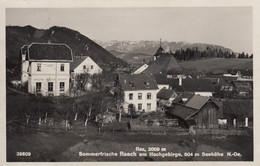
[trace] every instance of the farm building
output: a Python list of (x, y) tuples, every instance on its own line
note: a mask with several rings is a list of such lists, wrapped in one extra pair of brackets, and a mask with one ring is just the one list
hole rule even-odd
[(194, 125), (199, 128), (218, 128), (218, 120), (221, 115), (220, 109), (218, 104), (214, 101), (211, 98), (197, 95), (188, 95), (181, 97), (179, 97), (173, 102), (175, 102), (171, 107), (167, 108), (167, 114), (175, 118), (179, 118), (179, 124), (183, 127), (188, 127)]

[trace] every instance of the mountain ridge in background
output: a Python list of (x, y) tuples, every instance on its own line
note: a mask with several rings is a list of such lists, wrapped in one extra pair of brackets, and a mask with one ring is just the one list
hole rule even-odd
[(107, 68), (122, 66), (127, 66), (126, 62), (116, 57), (93, 41), (79, 32), (68, 28), (64, 27), (53, 26), (48, 29), (38, 29), (29, 25), (24, 27), (16, 26), (6, 26), (6, 60), (7, 68), (11, 69), (15, 67), (19, 69), (20, 63), (21, 65), (20, 49), (23, 45), (27, 44), (27, 45), (33, 42), (46, 43), (64, 43), (68, 45), (72, 50), (74, 56), (90, 56), (96, 63), (100, 65), (104, 68), (109, 67)]
[(97, 43), (107, 50), (112, 54), (117, 57), (127, 62), (127, 63), (131, 63), (143, 61), (151, 61), (153, 60), (153, 56), (156, 52), (160, 45), (161, 44), (162, 48), (167, 52), (171, 51), (173, 53), (177, 50), (181, 49), (185, 50), (188, 48), (192, 49), (193, 48), (197, 48), (197, 50), (202, 51), (203, 51), (210, 48), (211, 49), (220, 49), (224, 52), (234, 52), (230, 49), (222, 46), (209, 44), (201, 43), (197, 43), (177, 42), (173, 42), (163, 41), (160, 43), (160, 41), (143, 40), (137, 41), (121, 41), (117, 40), (107, 41), (104, 42), (99, 40), (95, 40), (96, 44)]
[[(109, 51), (113, 50), (114, 51), (128, 53), (140, 53), (153, 55), (159, 47), (160, 45), (160, 41), (145, 40), (135, 41), (124, 41), (116, 40), (108, 41), (104, 42), (99, 40), (95, 40), (96, 44), (97, 43), (104, 48)], [(165, 51), (170, 51), (174, 52), (179, 49), (196, 48), (197, 46), (198, 50), (206, 50), (207, 48), (208, 47), (212, 49), (220, 49), (223, 51), (234, 52), (230, 49), (222, 46), (210, 44), (202, 43), (189, 43), (181, 41), (182, 42), (174, 42), (162, 41), (161, 44)]]

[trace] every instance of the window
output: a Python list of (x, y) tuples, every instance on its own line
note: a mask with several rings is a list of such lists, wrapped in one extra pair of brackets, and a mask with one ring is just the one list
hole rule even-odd
[(65, 89), (65, 82), (60, 82), (60, 91), (64, 91)]
[(37, 65), (37, 71), (41, 71), (41, 64), (39, 62)]
[(53, 82), (48, 82), (48, 90), (49, 92), (53, 92)]
[(151, 103), (147, 103), (147, 110), (151, 110)]
[(129, 100), (133, 100), (133, 93), (130, 93), (129, 96)]
[(142, 100), (142, 93), (138, 93), (138, 100)]
[(151, 99), (151, 93), (147, 93), (147, 99)]
[(64, 64), (61, 64), (60, 68), (60, 72), (61, 70), (63, 73), (64, 69)]
[(41, 92), (41, 82), (36, 82), (36, 91), (37, 93)]
[(86, 69), (86, 65), (83, 65), (83, 69), (85, 70)]
[(94, 68), (92, 64), (91, 67), (92, 70)]
[(138, 110), (142, 110), (142, 104), (138, 104)]

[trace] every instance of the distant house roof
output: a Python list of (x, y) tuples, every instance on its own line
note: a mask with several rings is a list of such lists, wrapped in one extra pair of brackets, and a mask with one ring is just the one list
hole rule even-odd
[(177, 91), (178, 92), (186, 92), (184, 91), (191, 92), (214, 92), (214, 88), (212, 85), (211, 80), (207, 79), (189, 79), (191, 78), (182, 79), (182, 84), (180, 87), (179, 83), (179, 79), (173, 78), (167, 78), (167, 75), (165, 74), (154, 74), (155, 77), (158, 84), (169, 84), (172, 89)]
[(173, 54), (161, 54), (159, 58), (152, 62), (147, 69), (142, 72), (145, 73), (151, 73), (156, 74), (160, 73), (171, 74), (175, 74), (177, 72), (183, 71), (182, 70), (178, 63), (174, 57)]
[(170, 84), (170, 80), (168, 79), (166, 74), (154, 74), (157, 84)]
[(236, 89), (236, 91), (241, 92), (249, 92), (253, 91), (252, 82), (248, 81), (234, 81), (232, 82)]
[(170, 99), (174, 94), (175, 94), (177, 93), (173, 90), (165, 89), (161, 89), (157, 94), (157, 98), (158, 98), (166, 100)]
[(253, 70), (247, 69), (243, 70), (240, 70), (242, 76), (253, 76)]
[(253, 70), (251, 69), (246, 68), (244, 69), (233, 69), (228, 71), (228, 73), (232, 74), (233, 75), (237, 74), (239, 71), (241, 75), (244, 76), (253, 76)]
[(28, 53), (29, 61), (73, 61), (72, 51), (66, 44), (50, 43), (32, 43), (32, 44), (28, 46)]
[(118, 77), (120, 85), (123, 90), (154, 90), (158, 89), (158, 87), (155, 78), (152, 74), (119, 74)]
[(170, 84), (170, 86), (173, 88), (171, 89), (176, 89), (176, 91), (180, 91), (197, 92), (214, 92), (214, 89), (212, 85), (211, 84), (210, 80), (206, 79), (195, 79), (185, 78), (187, 79), (182, 79), (182, 84), (183, 85), (179, 86), (179, 79), (171, 79)]
[(74, 61), (70, 63), (70, 70), (74, 71), (73, 70), (77, 67), (79, 66), (77, 65), (79, 65), (89, 56), (85, 56), (78, 58), (74, 58)]

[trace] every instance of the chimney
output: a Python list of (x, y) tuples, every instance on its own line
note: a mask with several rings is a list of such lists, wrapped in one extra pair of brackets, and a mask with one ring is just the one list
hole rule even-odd
[(182, 98), (182, 101), (185, 102), (189, 99), (187, 98)]
[(179, 86), (182, 86), (182, 76), (180, 76), (179, 79)]
[(22, 62), (26, 60), (26, 54), (23, 54), (22, 52)]

